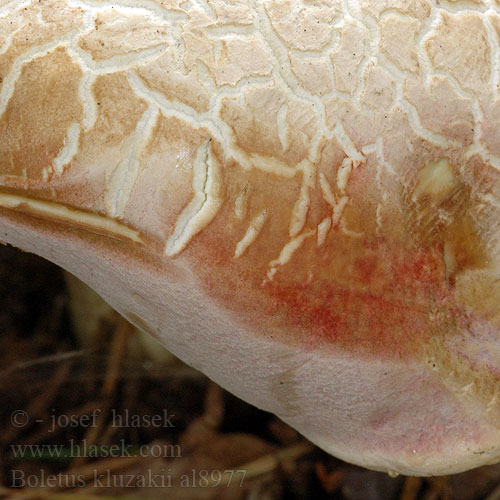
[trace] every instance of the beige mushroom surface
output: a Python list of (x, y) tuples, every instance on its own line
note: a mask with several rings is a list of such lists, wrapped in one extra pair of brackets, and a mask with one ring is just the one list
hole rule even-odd
[(0, 240), (54, 261), (86, 282), (125, 317), (234, 394), (279, 416), (325, 450), (348, 461), (379, 470), (421, 475), (453, 473), (500, 459), (500, 0), (0, 0)]

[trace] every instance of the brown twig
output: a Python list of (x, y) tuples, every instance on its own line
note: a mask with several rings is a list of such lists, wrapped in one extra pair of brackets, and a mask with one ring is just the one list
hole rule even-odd
[(417, 500), (419, 492), (422, 486), (423, 480), (419, 477), (406, 477), (405, 484), (401, 495), (400, 500)]
[[(47, 386), (47, 390), (43, 392), (29, 403), (26, 414), (30, 421), (35, 420), (43, 415), (43, 414), (57, 395), (62, 384), (66, 381), (70, 371), (71, 366), (71, 362), (67, 361), (59, 366), (54, 375)], [(4, 446), (16, 439), (19, 434), (25, 430), (24, 426), (18, 427), (12, 425), (2, 434), (1, 439), (2, 445)]]
[(205, 397), (203, 419), (206, 422), (207, 426), (215, 431), (218, 430), (223, 421), (225, 408), (224, 409), (223, 392), (221, 387), (212, 382), (208, 386)]
[[(121, 364), (125, 356), (129, 339), (133, 331), (133, 327), (124, 319), (120, 318), (110, 346), (110, 354), (106, 374), (101, 390), (101, 394), (103, 399), (102, 410), (93, 426), (89, 427), (85, 437), (85, 441), (87, 445), (91, 446), (97, 443), (109, 413), (113, 395), (119, 379)], [(71, 469), (80, 465), (86, 461), (85, 457), (78, 457), (73, 462)]]
[(101, 392), (104, 397), (110, 398), (113, 394), (117, 384), (119, 377), (121, 363), (125, 356), (127, 349), (128, 342), (133, 331), (132, 325), (124, 319), (120, 317), (110, 348), (110, 358), (106, 375)]
[(500, 485), (498, 485), (490, 494), (485, 500), (500, 500)]
[(209, 481), (208, 486), (215, 486), (228, 485), (234, 478), (235, 471), (245, 471), (244, 481), (262, 476), (273, 471), (281, 465), (285, 463), (293, 462), (299, 459), (313, 451), (314, 447), (311, 443), (303, 442), (289, 447), (267, 455), (236, 468), (235, 470), (221, 472), (222, 482), (219, 477), (217, 480)]
[(345, 471), (340, 469), (328, 472), (323, 462), (317, 462), (315, 468), (316, 474), (322, 486), (323, 490), (327, 493), (333, 493), (339, 489), (344, 479), (345, 475)]
[[(58, 419), (46, 423), (39, 431), (18, 441), (19, 444), (26, 444), (35, 445), (41, 442), (50, 436), (52, 438), (58, 435), (58, 433), (67, 428), (67, 427), (61, 425), (59, 421), (63, 422), (65, 420)], [(65, 416), (69, 417), (79, 417), (85, 415), (90, 415), (95, 410), (100, 408), (100, 405), (94, 401), (77, 408), (72, 409), (60, 414), (61, 417)]]
[(429, 479), (430, 485), (430, 490), (425, 497), (425, 500), (451, 500), (450, 495), (449, 477), (445, 476), (443, 477), (437, 477)]

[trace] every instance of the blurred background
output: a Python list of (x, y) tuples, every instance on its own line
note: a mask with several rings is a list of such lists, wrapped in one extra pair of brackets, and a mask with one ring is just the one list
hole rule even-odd
[(500, 500), (500, 465), (485, 467), (454, 476), (435, 478), (390, 477), (386, 474), (366, 470), (347, 464), (324, 453), (275, 417), (250, 406), (219, 388), (200, 373), (178, 360), (153, 340), (139, 332), (108, 307), (99, 297), (79, 281), (48, 262), (10, 247), (0, 245), (0, 498), (66, 500), (116, 499), (235, 500), (335, 499), (342, 500)]

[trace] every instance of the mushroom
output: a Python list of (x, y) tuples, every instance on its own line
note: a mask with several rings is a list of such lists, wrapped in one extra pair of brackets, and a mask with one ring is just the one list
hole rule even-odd
[(345, 460), (377, 470), (418, 475), (448, 474), (500, 460), (500, 144), (499, 55), (500, 9), (493, 1), (376, 0), (304, 2), (280, 1), (88, 0), (0, 1), (0, 240), (51, 260), (83, 280), (132, 323), (162, 342), (169, 350), (239, 397), (280, 417), (325, 450)]

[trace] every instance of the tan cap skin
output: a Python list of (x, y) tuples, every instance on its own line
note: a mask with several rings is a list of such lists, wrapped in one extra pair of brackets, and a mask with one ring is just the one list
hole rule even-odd
[(240, 397), (281, 417), (325, 450), (350, 462), (385, 471), (426, 475), (456, 472), (500, 460), (500, 3), (496, 1), (367, 0), (307, 2), (286, 0), (195, 0), (0, 0), (0, 239), (54, 261), (88, 283), (129, 320), (161, 341), (168, 349)]

